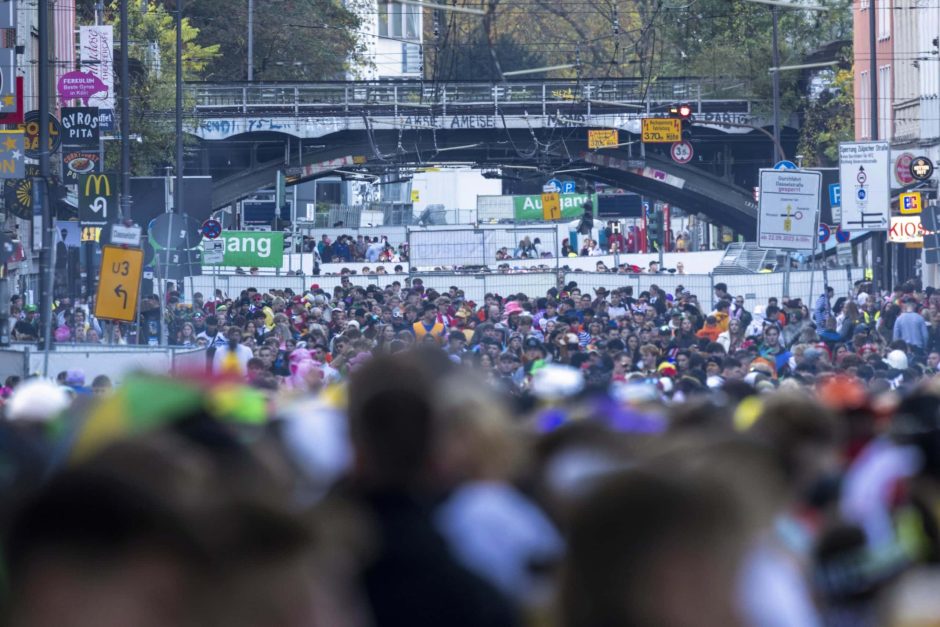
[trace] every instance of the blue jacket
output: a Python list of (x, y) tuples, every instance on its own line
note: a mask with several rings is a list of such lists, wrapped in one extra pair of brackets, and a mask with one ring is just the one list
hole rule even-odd
[(901, 339), (911, 346), (915, 346), (922, 349), (926, 347), (929, 333), (926, 322), (922, 316), (915, 312), (904, 312), (899, 316), (895, 322), (893, 332), (893, 340)]

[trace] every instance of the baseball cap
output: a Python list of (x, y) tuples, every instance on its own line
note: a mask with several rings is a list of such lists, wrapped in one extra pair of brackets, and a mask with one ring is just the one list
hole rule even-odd
[(542, 343), (535, 337), (528, 337), (524, 342), (524, 346), (526, 349), (535, 348), (543, 348)]

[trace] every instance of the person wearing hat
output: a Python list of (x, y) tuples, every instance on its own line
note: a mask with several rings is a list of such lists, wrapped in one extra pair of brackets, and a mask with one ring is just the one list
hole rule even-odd
[(25, 317), (14, 324), (11, 336), (14, 341), (36, 341), (39, 337), (38, 308), (34, 305), (26, 305), (25, 310)]
[(521, 390), (521, 364), (519, 356), (513, 352), (508, 350), (499, 354), (497, 362), (497, 382), (504, 387), (510, 395), (518, 395)]

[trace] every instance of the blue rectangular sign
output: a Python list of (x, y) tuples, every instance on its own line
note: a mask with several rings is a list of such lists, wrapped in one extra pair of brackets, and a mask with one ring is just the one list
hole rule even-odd
[(841, 185), (838, 183), (834, 184), (829, 184), (829, 191), (830, 205), (836, 207), (841, 206)]

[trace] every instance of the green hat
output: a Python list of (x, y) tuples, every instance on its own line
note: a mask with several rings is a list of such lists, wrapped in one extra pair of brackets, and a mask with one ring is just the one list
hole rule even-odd
[(38, 309), (36, 305), (26, 305), (25, 307), (25, 311), (28, 312), (34, 312), (38, 311)]

